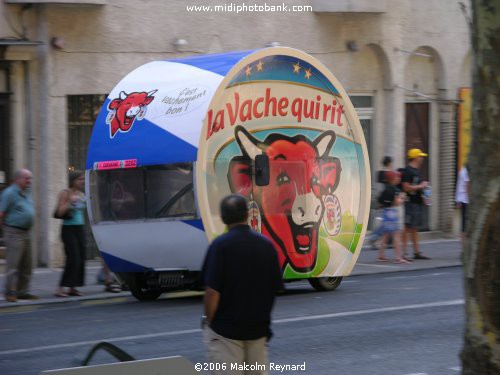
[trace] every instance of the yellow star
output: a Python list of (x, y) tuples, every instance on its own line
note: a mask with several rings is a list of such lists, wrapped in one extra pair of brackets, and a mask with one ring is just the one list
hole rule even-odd
[(312, 75), (310, 69), (306, 69), (308, 70), (305, 70), (305, 77), (306, 79), (310, 79), (311, 75)]
[(249, 76), (251, 73), (252, 68), (250, 67), (252, 66), (248, 65), (245, 71), (246, 76)]
[(300, 67), (299, 62), (295, 63), (297, 64), (293, 64), (293, 72), (298, 74), (301, 68), (301, 65)]
[(259, 61), (258, 65), (257, 63), (257, 71), (263, 71), (263, 65), (262, 61)]

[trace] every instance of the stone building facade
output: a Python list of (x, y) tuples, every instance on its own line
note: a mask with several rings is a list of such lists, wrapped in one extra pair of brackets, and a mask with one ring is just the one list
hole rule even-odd
[(287, 46), (302, 50), (314, 56), (329, 68), (349, 93), (358, 112), (367, 138), (373, 177), (384, 154), (394, 156), (396, 168), (406, 164), (405, 151), (408, 147), (418, 147), (430, 152), (425, 172), (433, 187), (433, 205), (429, 208), (427, 230), (450, 232), (452, 227), (453, 199), (456, 170), (456, 109), (459, 87), (471, 87), (470, 7), (467, 0), (335, 0), (273, 0), (249, 2), (130, 0), (3, 0), (0, 5), (0, 182), (6, 184), (16, 169), (26, 166), (34, 171), (33, 191), (37, 210), (33, 252), (39, 264), (53, 266), (61, 263), (62, 257), (58, 222), (51, 217), (58, 191), (65, 186), (69, 168), (84, 168), (86, 145), (96, 113), (105, 97), (121, 78), (136, 67), (153, 60), (164, 60), (184, 56), (261, 48), (271, 45)]

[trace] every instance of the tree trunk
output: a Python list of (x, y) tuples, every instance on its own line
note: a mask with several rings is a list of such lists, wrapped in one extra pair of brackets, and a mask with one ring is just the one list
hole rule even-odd
[(473, 15), (472, 38), (474, 59), (473, 68), (473, 112), (472, 141), (469, 159), (469, 169), (471, 181), (470, 203), (467, 234), (464, 245), (464, 265), (466, 308), (466, 319), (464, 345), (461, 355), (462, 363), (462, 373), (466, 375), (500, 375), (500, 90), (500, 21), (500, 0), (472, 0)]

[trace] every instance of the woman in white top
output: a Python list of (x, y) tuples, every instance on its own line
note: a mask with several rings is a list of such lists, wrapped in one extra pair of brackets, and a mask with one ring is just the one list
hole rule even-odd
[(467, 207), (469, 203), (469, 190), (470, 180), (468, 172), (468, 168), (466, 164), (460, 169), (457, 180), (456, 193), (455, 200), (457, 208), (461, 208), (462, 218), (462, 239), (463, 239), (466, 227), (466, 223)]

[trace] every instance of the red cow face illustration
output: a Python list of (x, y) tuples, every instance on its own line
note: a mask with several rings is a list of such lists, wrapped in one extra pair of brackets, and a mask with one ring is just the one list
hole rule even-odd
[(128, 94), (121, 90), (119, 97), (111, 101), (108, 106), (109, 113), (106, 121), (110, 126), (110, 135), (112, 139), (117, 131), (126, 132), (130, 130), (136, 119), (141, 120), (145, 117), (147, 106), (153, 101), (154, 97), (153, 95), (158, 90), (154, 90), (150, 92), (135, 92)]
[[(270, 134), (264, 142), (260, 142), (241, 126), (235, 128), (235, 136), (243, 155), (234, 157), (229, 164), (228, 178), (232, 192), (242, 194), (250, 199), (251, 204), (257, 204), (261, 215), (261, 231), (275, 243), (282, 268), (288, 263), (298, 272), (309, 272), (315, 267), (317, 256), (319, 227), (325, 211), (322, 195), (333, 193), (339, 182), (341, 168), (339, 159), (328, 156), (336, 138), (334, 131), (326, 131), (312, 141), (301, 135), (290, 137), (280, 134)], [(252, 166), (256, 155), (266, 153), (270, 162), (270, 181), (268, 186), (257, 186), (252, 183)]]

